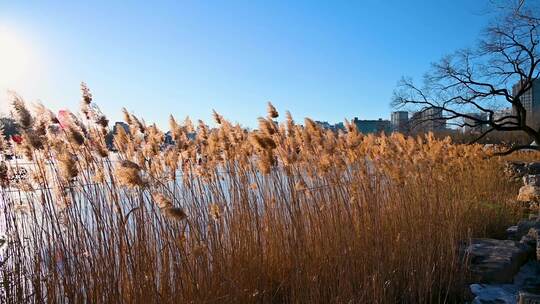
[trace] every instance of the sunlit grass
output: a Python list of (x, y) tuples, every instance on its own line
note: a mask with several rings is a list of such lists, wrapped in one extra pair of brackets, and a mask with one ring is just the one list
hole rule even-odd
[[(516, 219), (517, 213), (508, 202), (517, 192), (517, 186), (502, 176), (502, 159), (488, 156), (480, 145), (459, 145), (427, 135), (413, 138), (400, 135), (362, 135), (350, 124), (345, 132), (336, 133), (322, 129), (309, 118), (299, 126), (288, 113), (283, 123), (274, 122), (279, 112), (269, 104), (267, 117), (261, 117), (259, 130), (247, 131), (214, 112), (217, 128), (210, 128), (203, 121), (194, 125), (187, 119), (182, 123), (171, 117), (170, 128), (175, 144), (163, 146), (164, 133), (154, 125), (145, 125), (142, 120), (124, 111), (130, 133), (120, 128), (114, 138), (116, 154), (105, 149), (106, 119), (90, 105), (93, 99), (84, 87), (82, 112), (86, 118), (66, 117), (59, 120), (42, 106), (33, 114), (19, 98), (14, 102), (25, 141), (13, 147), (31, 161), (31, 183), (8, 184), (5, 180), (0, 191), (6, 232), (9, 237), (2, 268), (1, 302), (178, 303), (396, 303), (452, 302), (461, 299), (465, 274), (459, 254), (460, 244), (472, 237), (497, 234)], [(4, 163), (12, 171), (16, 163)]]

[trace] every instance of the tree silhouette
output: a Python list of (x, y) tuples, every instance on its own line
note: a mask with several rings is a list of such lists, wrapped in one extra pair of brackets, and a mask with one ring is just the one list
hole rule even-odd
[[(533, 141), (540, 144), (540, 106), (536, 112), (531, 107), (529, 97), (532, 88), (538, 87), (538, 95), (540, 95), (540, 70), (539, 33), (540, 21), (538, 3), (530, 4), (522, 0), (517, 2), (514, 6), (506, 6), (495, 22), (486, 28), (477, 46), (472, 49), (459, 50), (433, 64), (431, 69), (424, 77), (422, 85), (415, 84), (411, 78), (403, 78), (394, 92), (393, 106), (397, 108), (411, 106), (421, 113), (431, 112), (444, 113), (436, 116), (422, 115), (414, 124), (437, 120), (445, 121), (449, 125), (476, 128), (481, 127), (482, 131), (472, 142), (477, 141), (494, 131), (515, 131), (524, 132)], [(531, 149), (540, 150), (538, 146), (529, 144), (513, 145), (499, 154), (509, 154), (520, 149)], [(501, 111), (501, 106), (511, 109), (505, 113)], [(540, 96), (536, 99), (540, 102)]]

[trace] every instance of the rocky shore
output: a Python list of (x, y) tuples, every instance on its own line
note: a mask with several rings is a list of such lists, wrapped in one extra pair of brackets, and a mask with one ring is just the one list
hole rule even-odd
[(505, 240), (483, 238), (471, 240), (465, 249), (465, 255), (471, 276), (469, 287), (473, 298), (472, 303), (476, 304), (485, 303), (540, 303), (540, 218), (539, 214), (540, 192), (540, 162), (527, 163), (521, 162), (513, 162), (508, 164), (506, 172), (511, 178), (523, 180), (523, 185), (518, 192), (517, 203), (529, 213), (528, 218), (522, 220), (507, 229), (507, 236)]

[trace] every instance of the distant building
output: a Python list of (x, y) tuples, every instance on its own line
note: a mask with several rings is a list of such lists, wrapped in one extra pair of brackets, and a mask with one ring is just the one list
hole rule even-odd
[(356, 117), (353, 118), (352, 122), (360, 132), (365, 134), (372, 133), (378, 133), (382, 132), (389, 133), (392, 131), (392, 126), (390, 121), (388, 120), (382, 120), (384, 119), (380, 118), (377, 120), (360, 120)]
[(115, 134), (117, 133), (117, 129), (121, 127), (122, 128), (123, 128), (126, 133), (129, 134), (130, 134), (130, 129), (128, 124), (124, 122), (115, 122), (114, 126), (113, 127), (113, 133)]
[(514, 121), (515, 123), (515, 119), (510, 117), (511, 116), (515, 115), (513, 109), (511, 108), (506, 108), (494, 112), (493, 117), (493, 121), (498, 124), (503, 124), (506, 122), (510, 122)]
[(393, 130), (394, 131), (400, 132), (404, 133), (408, 131), (409, 116), (407, 111), (396, 111), (391, 113), (391, 122)]
[(164, 135), (163, 145), (165, 146), (174, 145), (175, 143), (174, 139), (173, 138), (172, 133), (171, 131), (167, 131)]
[[(536, 129), (536, 128), (540, 127), (540, 79), (535, 79), (532, 84), (532, 87), (525, 92), (520, 98), (521, 103), (525, 109), (527, 114), (526, 121), (527, 125), (528, 125)], [(513, 86), (512, 91), (513, 96), (516, 96), (518, 92), (521, 88), (521, 83), (518, 83)], [(515, 116), (517, 113), (514, 107), (513, 112)]]
[(109, 150), (115, 150), (114, 145), (114, 137), (117, 133), (119, 128), (123, 128), (126, 133), (130, 135), (130, 130), (128, 125), (124, 122), (116, 122), (113, 127), (111, 131), (107, 134), (105, 138), (106, 144)]
[[(473, 119), (471, 118), (463, 118), (463, 133), (481, 133), (485, 131), (487, 126), (485, 123), (479, 123)], [(468, 113), (467, 116), (469, 116), (482, 120), (487, 120), (487, 113)]]
[(344, 126), (343, 122), (338, 123), (334, 124), (330, 124), (329, 122), (325, 121), (315, 121), (316, 125), (317, 124), (324, 129), (328, 129), (333, 131), (344, 130)]
[(444, 118), (442, 109), (438, 108), (428, 108), (421, 111), (413, 113), (409, 123), (410, 125), (411, 131), (420, 132), (433, 132), (446, 130), (446, 122)]
[(345, 130), (345, 127), (343, 122), (339, 122), (339, 123), (334, 124), (334, 130), (337, 131), (341, 130)]
[(332, 129), (333, 127), (333, 125), (332, 125), (326, 121), (315, 121), (316, 125), (317, 124), (324, 129)]

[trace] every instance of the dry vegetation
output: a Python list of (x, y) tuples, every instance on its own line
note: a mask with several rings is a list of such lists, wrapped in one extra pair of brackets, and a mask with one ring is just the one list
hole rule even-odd
[[(214, 113), (217, 128), (210, 128), (201, 121), (195, 126), (187, 119), (181, 124), (171, 116), (170, 126), (175, 145), (163, 146), (163, 131), (124, 111), (130, 133), (120, 128), (114, 139), (118, 153), (111, 153), (106, 147), (104, 137), (108, 129), (106, 119), (93, 106), (91, 95), (83, 85), (82, 117), (65, 119), (60, 126), (56, 117), (42, 106), (32, 113), (20, 98), (15, 98), (14, 108), (23, 131), (23, 142), (12, 147), (31, 160), (31, 182), (9, 183), (5, 176), (17, 163), (12, 161), (0, 164), (2, 225), (8, 237), (1, 260), (0, 303), (41, 302), (142, 303), (415, 303), (460, 301), (465, 273), (459, 257), (460, 244), (471, 237), (497, 234), (516, 217), (516, 213), (507, 202), (516, 192), (516, 187), (501, 176), (501, 160), (487, 155), (479, 145), (460, 145), (428, 135), (420, 137), (362, 135), (350, 124), (345, 132), (335, 133), (323, 130), (308, 118), (303, 125), (295, 124), (289, 113), (281, 124), (276, 123), (278, 112), (269, 104), (268, 117), (260, 118), (259, 130), (249, 132)], [(0, 142), (0, 149), (7, 149), (7, 142)]]

